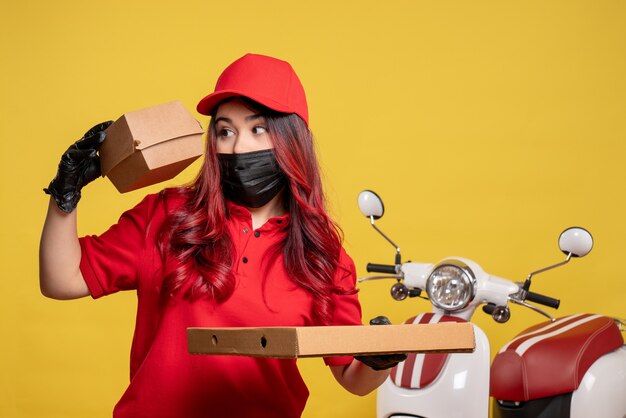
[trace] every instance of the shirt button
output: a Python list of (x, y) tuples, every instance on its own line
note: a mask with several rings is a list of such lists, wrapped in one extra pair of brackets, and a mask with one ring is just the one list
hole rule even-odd
[(248, 228), (243, 228), (243, 232), (246, 233), (248, 233)]
[(248, 258), (247, 257), (243, 257), (242, 261), (244, 262), (242, 263), (247, 263), (248, 262)]
[(254, 234), (254, 236), (258, 238), (261, 234), (259, 231), (255, 231)]

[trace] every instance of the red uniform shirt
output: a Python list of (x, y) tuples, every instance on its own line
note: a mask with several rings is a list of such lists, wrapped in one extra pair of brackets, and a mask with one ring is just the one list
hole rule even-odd
[[(177, 209), (183, 203), (181, 198), (166, 191), (160, 194), (149, 195), (134, 208), (124, 213), (117, 224), (101, 235), (80, 238), (82, 252), (81, 271), (92, 294), (96, 298), (122, 290), (137, 290), (138, 309), (131, 353), (130, 385), (114, 409), (114, 418), (151, 418), (248, 416), (261, 417), (300, 417), (308, 396), (308, 391), (298, 371), (295, 360), (251, 358), (253, 357), (192, 355), (187, 353), (186, 332), (187, 327), (264, 326), (303, 326), (312, 324), (312, 296), (290, 280), (283, 266), (282, 255), (270, 266), (266, 278), (262, 277), (262, 262), (265, 251), (284, 236), (284, 227), (289, 221), (288, 215), (272, 218), (257, 230), (253, 230), (249, 210), (233, 204), (228, 205), (230, 215), (227, 224), (236, 249), (237, 262), (235, 266), (236, 286), (232, 296), (221, 304), (206, 298), (190, 301), (178, 296), (165, 301), (160, 294), (163, 266), (156, 244), (156, 237), (167, 214)], [(361, 325), (361, 310), (356, 294), (333, 296), (336, 303), (333, 325)], [(347, 290), (354, 289), (356, 276), (353, 262), (342, 249), (335, 280), (338, 286)], [(344, 365), (352, 361), (351, 357), (325, 358), (327, 365)], [(175, 262), (172, 256), (165, 263)]]

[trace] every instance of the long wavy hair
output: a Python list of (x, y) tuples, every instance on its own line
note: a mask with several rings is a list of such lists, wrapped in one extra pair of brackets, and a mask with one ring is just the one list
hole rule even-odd
[[(266, 259), (273, 260), (282, 251), (284, 266), (290, 278), (299, 286), (311, 294), (313, 302), (312, 316), (314, 323), (322, 325), (331, 323), (333, 308), (332, 293), (352, 293), (353, 289), (340, 289), (335, 287), (333, 277), (338, 266), (342, 237), (341, 229), (329, 218), (325, 208), (325, 200), (312, 135), (304, 121), (298, 115), (278, 113), (248, 100), (243, 100), (247, 105), (264, 116), (277, 161), (288, 180), (283, 194), (284, 204), (290, 217), (285, 238), (278, 246), (269, 249)], [(219, 164), (217, 160), (215, 118), (214, 111), (208, 130), (205, 159), (197, 179), (188, 187), (180, 188), (175, 191), (184, 196), (186, 203), (168, 218), (162, 227), (158, 242), (161, 255), (165, 260), (165, 254), (174, 255), (179, 263), (174, 270), (166, 273), (161, 292), (168, 297), (184, 289), (184, 296), (191, 299), (210, 297), (219, 302), (226, 300), (234, 292), (235, 278), (232, 271), (235, 251), (224, 221), (229, 216), (222, 191)]]

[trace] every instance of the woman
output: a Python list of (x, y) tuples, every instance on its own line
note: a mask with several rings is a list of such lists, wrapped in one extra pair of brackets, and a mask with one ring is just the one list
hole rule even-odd
[[(194, 184), (148, 196), (101, 236), (76, 237), (76, 206), (83, 186), (100, 175), (96, 152), (110, 122), (94, 127), (64, 154), (56, 177), (45, 191), (52, 195), (41, 240), (40, 263), (41, 293), (56, 300), (91, 296), (96, 298), (122, 290), (137, 290), (138, 311), (131, 355), (131, 383), (114, 409), (114, 417), (201, 417), (212, 416), (299, 417), (309, 394), (293, 360), (265, 359), (229, 356), (193, 356), (186, 353), (186, 327), (345, 325), (361, 324), (360, 307), (356, 296), (354, 264), (342, 248), (338, 230), (325, 211), (323, 193), (308, 120), (305, 92), (290, 64), (267, 56), (248, 54), (231, 64), (219, 78), (214, 92), (199, 101), (198, 112), (211, 116), (205, 161)], [(389, 369), (401, 359), (396, 356), (370, 357), (331, 357), (324, 360), (339, 383), (352, 393), (366, 395), (386, 379)]]

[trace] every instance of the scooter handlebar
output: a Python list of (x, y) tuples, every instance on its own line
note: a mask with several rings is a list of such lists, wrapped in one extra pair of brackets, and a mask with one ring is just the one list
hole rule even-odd
[(560, 305), (560, 300), (536, 293), (528, 291), (525, 299), (545, 306), (547, 306), (556, 309), (558, 309)]
[(368, 263), (366, 268), (367, 272), (374, 272), (390, 274), (397, 274), (396, 267), (395, 265), (386, 265), (382, 264)]

